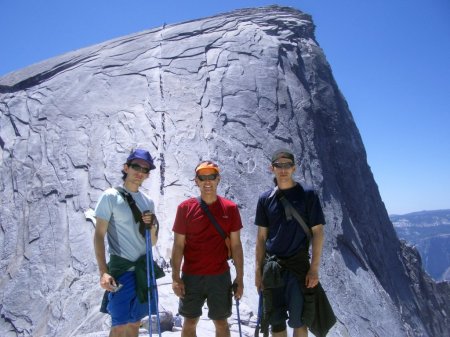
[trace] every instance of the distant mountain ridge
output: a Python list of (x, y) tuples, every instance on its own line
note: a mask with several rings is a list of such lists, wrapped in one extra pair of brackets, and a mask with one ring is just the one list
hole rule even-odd
[(417, 248), (420, 254), (424, 268), (429, 274), (433, 278), (438, 281), (450, 281), (450, 209), (444, 209), (445, 210), (423, 211), (410, 213), (402, 215), (390, 215), (390, 218), (399, 237)]

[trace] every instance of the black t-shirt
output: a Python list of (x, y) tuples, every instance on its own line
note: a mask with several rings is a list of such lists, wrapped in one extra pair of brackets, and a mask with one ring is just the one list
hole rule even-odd
[[(273, 189), (263, 193), (259, 198), (256, 211), (255, 225), (269, 228), (268, 237), (266, 244), (266, 250), (269, 254), (281, 257), (289, 257), (296, 254), (299, 250), (306, 247), (307, 243), (307, 238), (300, 224), (296, 221), (294, 217), (290, 220), (286, 219), (284, 208), (282, 204), (273, 192)], [(321, 205), (318, 196), (313, 190), (305, 189), (298, 183), (293, 188), (282, 190), (282, 192), (310, 228), (320, 224), (324, 225), (325, 221)]]

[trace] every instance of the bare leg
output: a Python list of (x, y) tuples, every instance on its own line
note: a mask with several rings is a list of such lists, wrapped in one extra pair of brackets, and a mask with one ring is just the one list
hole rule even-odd
[(196, 327), (199, 320), (199, 318), (185, 318), (183, 324), (181, 335), (181, 337), (196, 337)]
[(123, 325), (120, 325), (112, 327), (110, 332), (109, 337), (138, 337), (139, 333), (140, 321)]
[(213, 320), (216, 330), (216, 337), (230, 337), (230, 332), (228, 324), (227, 319), (223, 319), (225, 320)]
[(308, 335), (308, 331), (306, 325), (303, 326), (299, 328), (294, 329), (293, 337), (307, 337)]

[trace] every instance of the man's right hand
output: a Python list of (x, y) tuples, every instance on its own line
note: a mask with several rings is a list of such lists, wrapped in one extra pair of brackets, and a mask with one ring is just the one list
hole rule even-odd
[(110, 291), (114, 291), (115, 287), (117, 286), (116, 282), (112, 276), (107, 273), (103, 273), (100, 279), (100, 284), (102, 288), (107, 290)]
[(153, 226), (157, 226), (158, 222), (156, 215), (147, 210), (142, 213), (142, 219), (145, 224), (147, 229), (152, 229)]
[(174, 279), (172, 283), (172, 288), (176, 296), (181, 297), (179, 298), (184, 298), (185, 292), (185, 288), (184, 283), (179, 277), (178, 279)]

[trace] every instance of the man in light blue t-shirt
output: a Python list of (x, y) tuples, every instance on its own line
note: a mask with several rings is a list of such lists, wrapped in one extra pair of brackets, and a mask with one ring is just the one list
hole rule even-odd
[[(108, 297), (107, 312), (111, 315), (112, 323), (110, 337), (127, 336), (138, 336), (141, 319), (148, 315), (146, 278), (142, 279), (141, 275), (145, 275), (146, 261), (146, 245), (143, 228), (140, 228), (140, 222), (136, 222), (131, 208), (125, 196), (128, 192), (134, 200), (142, 216), (142, 220), (147, 226), (151, 226), (152, 245), (156, 244), (156, 226), (152, 226), (155, 222), (155, 210), (153, 201), (138, 189), (149, 176), (151, 170), (156, 169), (149, 151), (137, 149), (130, 153), (123, 167), (123, 189), (120, 193), (116, 188), (107, 189), (100, 198), (95, 209), (96, 223), (94, 238), (95, 253), (100, 274), (100, 286), (109, 292)], [(109, 263), (106, 262), (105, 243), (105, 235), (108, 241), (109, 255)], [(151, 312), (156, 312), (154, 305)]]

